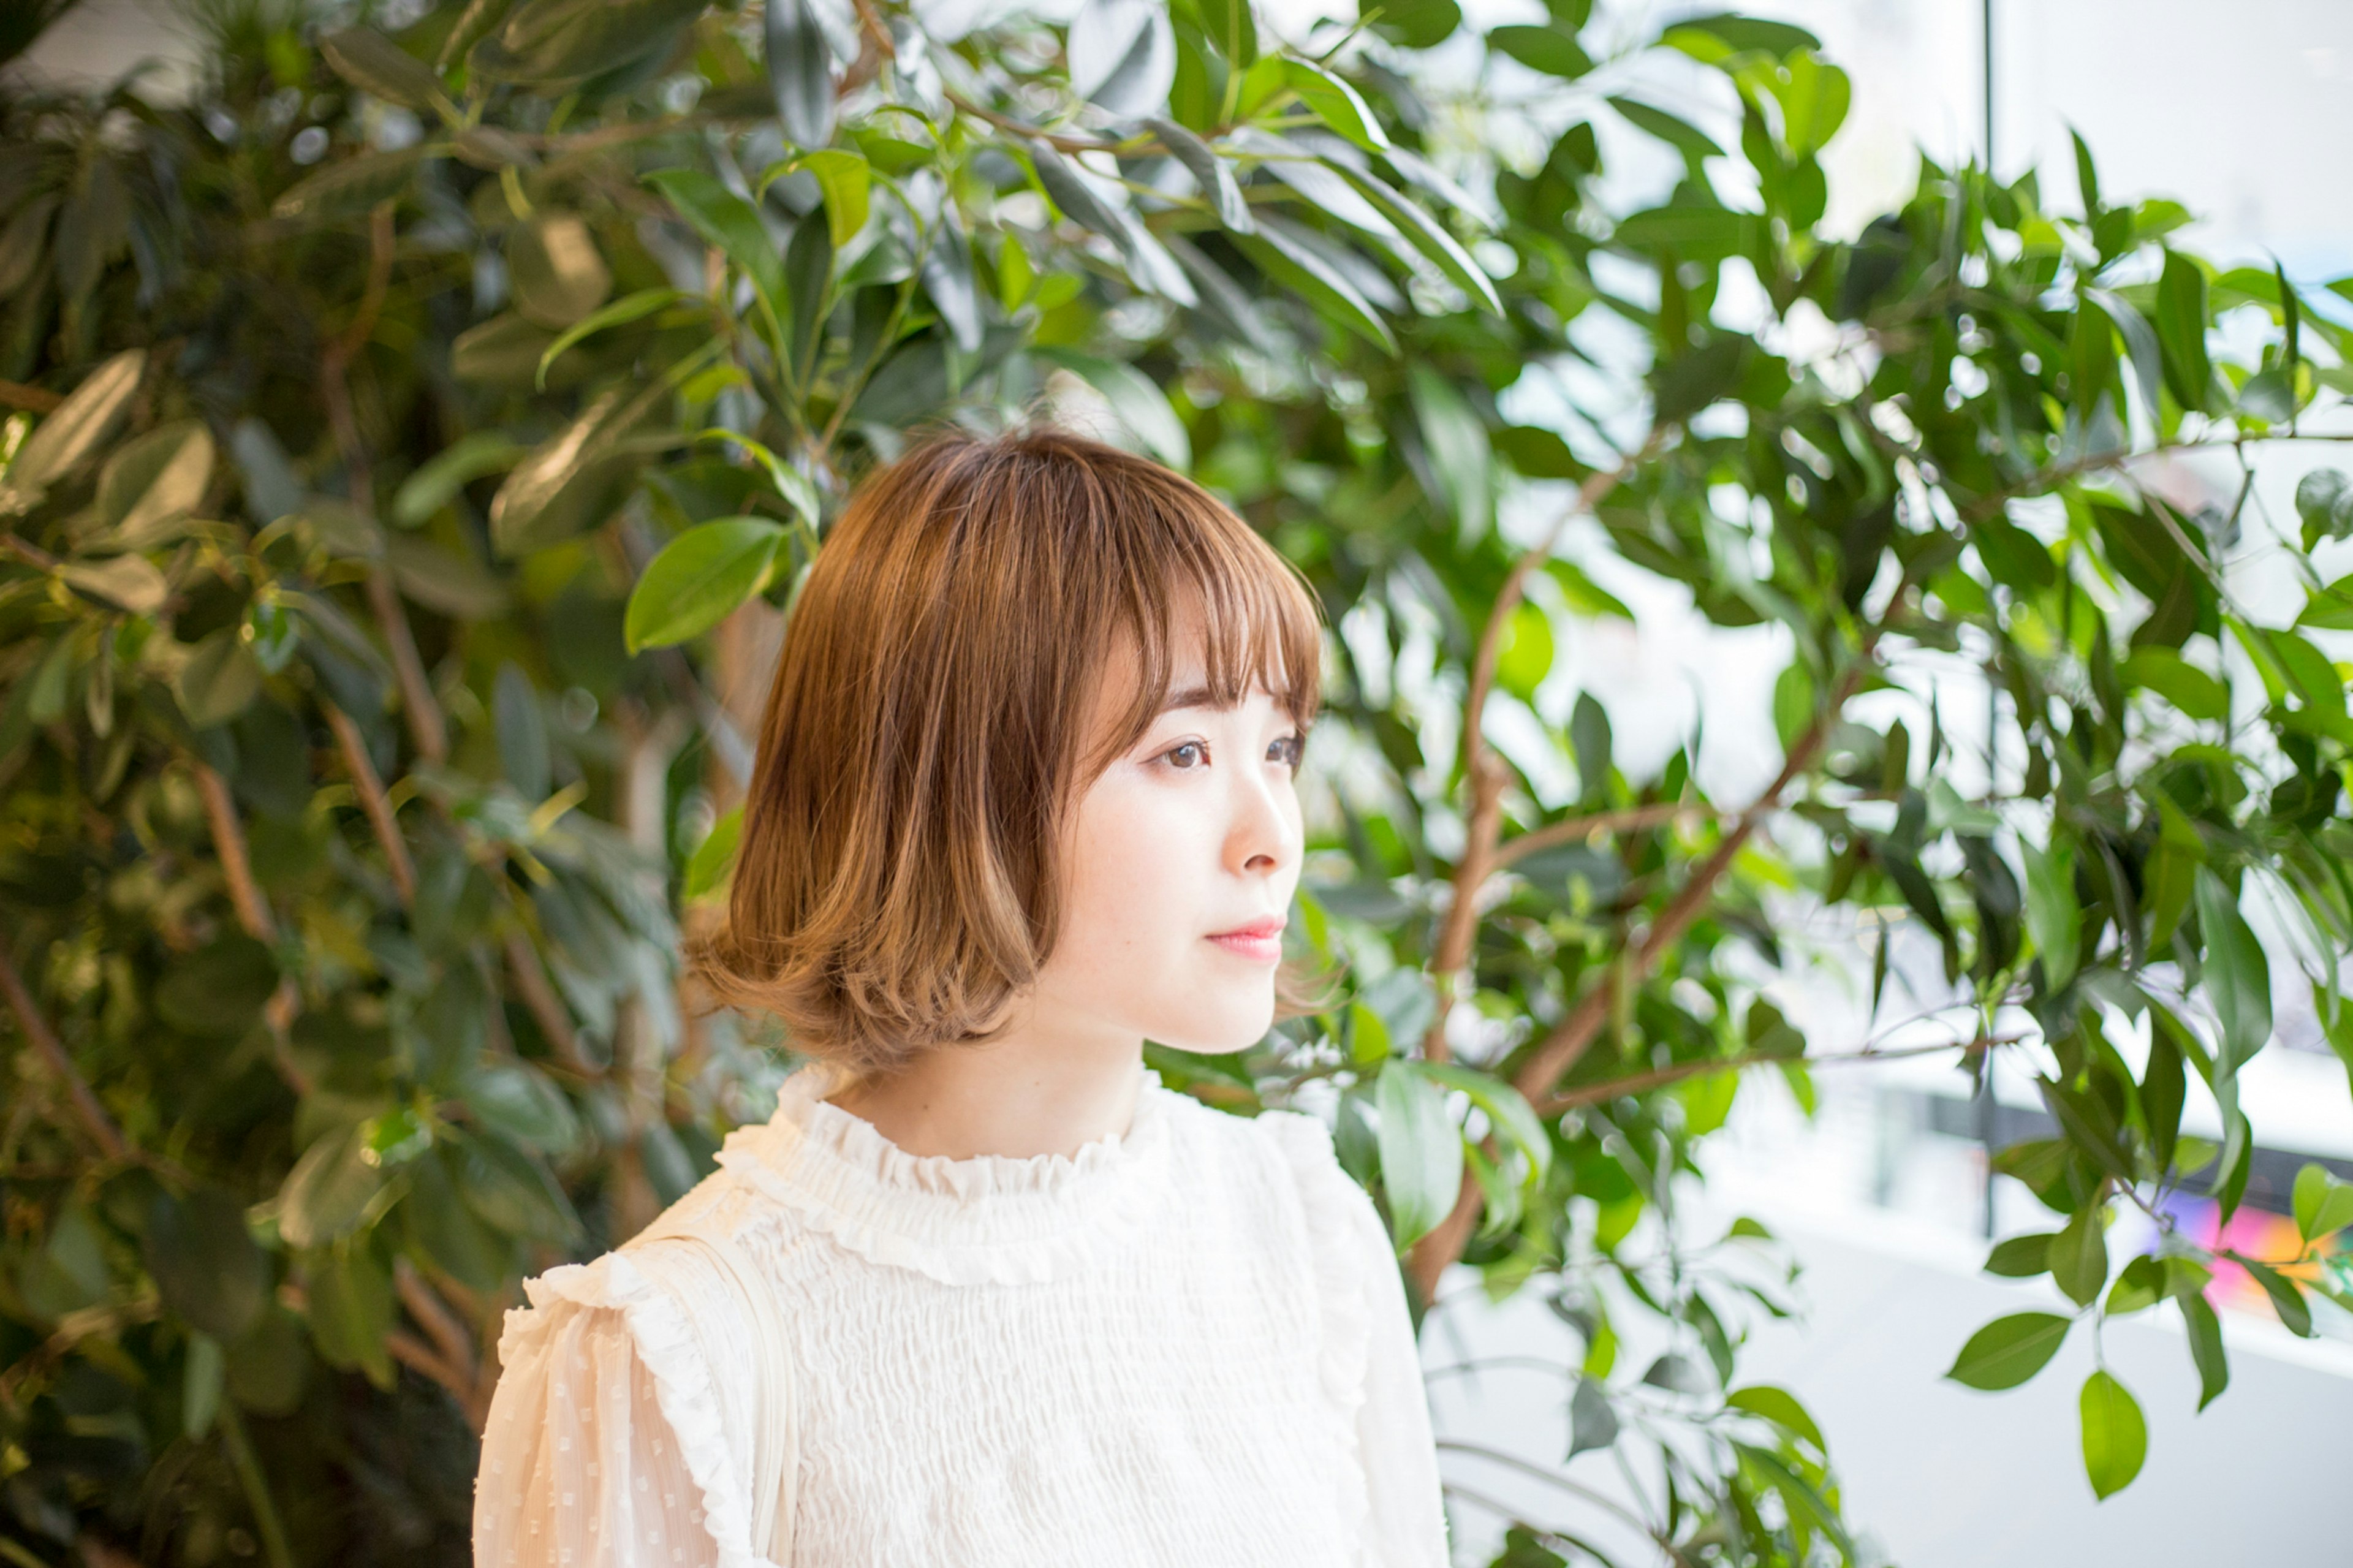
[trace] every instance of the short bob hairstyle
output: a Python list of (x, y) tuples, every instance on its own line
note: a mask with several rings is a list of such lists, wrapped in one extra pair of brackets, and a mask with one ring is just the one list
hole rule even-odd
[[(1319, 706), (1322, 623), (1317, 600), (1301, 574), (1243, 521), (1188, 479), (1137, 456), (1068, 434), (1043, 428), (985, 440), (959, 431), (934, 435), (862, 482), (827, 539), (791, 612), (765, 712), (726, 921), (696, 957), (721, 1001), (776, 1015), (797, 1049), (867, 1076), (886, 1076), (936, 1046), (986, 1039), (1057, 942), (1065, 829), (1078, 797), (1151, 724), (1176, 674), (1177, 611), (1200, 607), (1206, 680), (1218, 702), (1238, 703), (1255, 682), (1268, 689), (1303, 731)], [(1141, 676), (1132, 698), (1099, 737), (1081, 733), (1118, 648), (1134, 649)], [(1286, 966), (1277, 974), (1278, 1016), (1316, 1010), (1311, 978)]]

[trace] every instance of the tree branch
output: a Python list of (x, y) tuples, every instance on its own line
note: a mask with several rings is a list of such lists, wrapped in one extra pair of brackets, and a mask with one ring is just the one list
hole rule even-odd
[[(1692, 873), (1625, 961), (1639, 984), (1706, 910), (1718, 883), (1781, 795), (1820, 755), (1833, 724), (1861, 680), (1876, 637), (1870, 637), (1809, 727), (1789, 748), (1784, 765), (1771, 784), (1733, 821), (1717, 845)], [(1514, 1084), (1532, 1105), (1554, 1100), (1553, 1087), (1593, 1045), (1611, 1013), (1613, 986), (1606, 980), (1585, 990), (1566, 1017), (1546, 1035), (1515, 1077)], [(1424, 1302), (1430, 1300), (1446, 1267), (1459, 1258), (1470, 1239), (1482, 1200), (1475, 1175), (1466, 1169), (1455, 1205), (1445, 1219), (1417, 1241), (1409, 1255), (1407, 1274)]]
[(415, 869), (395, 814), (355, 721), (332, 700), (322, 704), (351, 781), (386, 859), (389, 871), (404, 908), (414, 903), (416, 889)]
[[(371, 519), (375, 515), (372, 467), (353, 414), (347, 376), (349, 366), (369, 340), (388, 287), (395, 250), (394, 204), (379, 203), (370, 216), (371, 258), (369, 274), (362, 303), (346, 331), (331, 340), (321, 357), (321, 391), (346, 473), (350, 497)], [(423, 666), (389, 566), (380, 561), (373, 565), (365, 585), (372, 611), (388, 644), (405, 717), (417, 752), (430, 762), (443, 762), (448, 751), (446, 721)]]
[(37, 414), (45, 414), (52, 411), (65, 400), (62, 395), (39, 387), (11, 381), (0, 380), (0, 405)]
[(1852, 1052), (1794, 1056), (1751, 1052), (1730, 1058), (1672, 1064), (1664, 1068), (1565, 1090), (1532, 1105), (1540, 1116), (1550, 1116), (1573, 1108), (1598, 1103), (1646, 1091), (1693, 1078), (1767, 1065), (1792, 1064), (1808, 1068), (1884, 1062), (1957, 1050), (1970, 1057), (1997, 1047), (2019, 1043), (2022, 1036), (1982, 1036), (1970, 1039), (1888, 1049), (1865, 1048)]
[(1493, 853), (1491, 869), (1502, 870), (1525, 857), (1557, 845), (1589, 839), (1602, 835), (1643, 830), (1686, 817), (1724, 816), (1718, 807), (1698, 803), (1660, 803), (1585, 815), (1545, 825), (1518, 835), (1500, 844)]
[(1463, 851), (1451, 878), (1453, 895), (1433, 950), (1430, 969), (1437, 990), (1437, 1005), (1421, 1043), (1424, 1059), (1443, 1062), (1449, 1055), (1444, 1030), (1474, 942), (1478, 920), (1478, 893), (1493, 866), (1500, 825), (1500, 800), (1509, 775), (1486, 744), (1482, 729), (1484, 704), (1493, 688), (1504, 630), (1524, 596), (1526, 577), (1550, 557), (1568, 522), (1588, 513), (1660, 447), (1668, 430), (1654, 429), (1642, 447), (1613, 468), (1590, 475), (1580, 484), (1576, 500), (1557, 515), (1538, 542), (1522, 552), (1510, 570), (1489, 613), (1475, 650), (1462, 726), (1463, 763), (1472, 795)]
[(238, 922), (248, 935), (266, 944), (275, 944), (279, 933), (274, 916), (252, 876), (244, 834), (227, 782), (209, 764), (192, 755), (187, 758), (202, 797), (214, 842)]
[(48, 1068), (65, 1087), (79, 1122), (107, 1160), (121, 1160), (127, 1153), (126, 1141), (41, 1014), (7, 951), (0, 947), (0, 984), (20, 1031)]
[(566, 1068), (585, 1078), (600, 1078), (603, 1072), (586, 1059), (571, 1016), (549, 980), (531, 939), (520, 930), (510, 932), (505, 941), (505, 953), (517, 992), (554, 1053)]

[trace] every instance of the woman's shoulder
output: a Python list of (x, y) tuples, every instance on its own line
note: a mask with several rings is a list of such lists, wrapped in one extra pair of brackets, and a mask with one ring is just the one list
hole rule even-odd
[(1219, 1110), (1185, 1093), (1163, 1089), (1166, 1113), (1200, 1156), (1229, 1170), (1239, 1163), (1254, 1167), (1261, 1176), (1295, 1190), (1312, 1228), (1346, 1217), (1359, 1205), (1370, 1209), (1370, 1198), (1339, 1163), (1331, 1131), (1319, 1117), (1303, 1110), (1269, 1108), (1247, 1116)]

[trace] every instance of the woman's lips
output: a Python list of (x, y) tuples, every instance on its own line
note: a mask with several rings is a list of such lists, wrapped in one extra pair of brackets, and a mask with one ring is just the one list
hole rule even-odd
[(1240, 957), (1259, 963), (1278, 963), (1282, 956), (1282, 934), (1287, 921), (1264, 921), (1229, 931), (1208, 936), (1208, 940)]

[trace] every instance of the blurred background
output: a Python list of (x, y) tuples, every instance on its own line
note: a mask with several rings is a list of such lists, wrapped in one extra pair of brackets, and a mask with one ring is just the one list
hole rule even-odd
[[(1757, 1217), (1796, 1252), (1798, 1319), (1762, 1329), (1743, 1358), (1755, 1378), (1796, 1389), (1834, 1437), (1847, 1509), (1889, 1557), (1912, 1568), (2042, 1568), (2123, 1559), (2158, 1564), (2347, 1562), (2340, 1438), (2353, 1407), (2353, 1318), (2316, 1300), (2316, 1341), (2291, 1338), (2245, 1277), (2223, 1280), (2231, 1394), (2201, 1417), (2176, 1319), (2151, 1313), (2109, 1330), (2111, 1364), (2147, 1395), (2151, 1468), (2135, 1490), (2100, 1510), (2077, 1464), (2072, 1394), (2091, 1352), (2072, 1343), (2054, 1376), (1996, 1399), (1941, 1380), (1945, 1358), (1975, 1323), (2060, 1300), (2051, 1281), (2009, 1282), (1980, 1273), (1987, 1237), (2037, 1227), (2041, 1210), (2022, 1187), (1989, 1173), (1987, 1149), (2044, 1134), (2042, 1104), (2016, 1068), (1973, 1100), (1966, 1077), (1936, 1062), (1820, 1072), (1810, 1110), (1769, 1074), (1745, 1080), (1725, 1134), (1707, 1144), (1709, 1205)], [(2051, 209), (2074, 205), (2071, 128), (2101, 152), (2108, 197), (2170, 196), (2195, 215), (2188, 242), (2219, 262), (2276, 260), (2316, 294), (2353, 268), (2353, 12), (2342, 0), (2274, 0), (2233, 8), (2226, 28), (2197, 0), (1766, 0), (1746, 8), (1811, 28), (1857, 86), (1852, 115), (1828, 153), (1831, 232), (1850, 236), (1910, 193), (1922, 150), (1944, 163), (1989, 157), (2001, 173), (2037, 169)], [(1592, 574), (1638, 614), (1568, 624), (1550, 684), (1599, 696), (1626, 757), (1662, 757), (1699, 725), (1710, 790), (1740, 796), (1775, 766), (1770, 690), (1787, 634), (1712, 629), (1682, 592), (1594, 550)], [(1550, 1468), (1568, 1446), (1566, 1390), (1482, 1371), (1522, 1355), (1574, 1363), (1571, 1332), (1533, 1299), (1489, 1308), (1471, 1270), (1456, 1268), (1423, 1339), (1440, 1435)], [(2345, 1077), (2280, 964), (2279, 1043), (2244, 1070), (2244, 1102), (2265, 1142), (2244, 1207), (2222, 1240), (2259, 1256), (2294, 1244), (2284, 1184), (2306, 1159), (2353, 1177), (2353, 1110)], [(167, 93), (188, 52), (164, 8), (134, 0), (84, 0), (18, 68), (58, 81), (103, 81), (152, 57), (153, 91)], [(1460, 1485), (1603, 1542), (1620, 1541), (1609, 1510), (1632, 1483), (1614, 1451), (1585, 1455), (1568, 1471), (1588, 1496), (1520, 1472), (1504, 1458), (1450, 1451), (1447, 1471)], [(1834, 1050), (1862, 1043), (1863, 1001), (1828, 980), (1783, 997), (1794, 1023)], [(1647, 95), (1711, 130), (1730, 122), (1729, 94), (1697, 68), (1646, 79)], [(1267, 24), (1299, 40), (1355, 16), (1349, 5), (1266, 0)], [(1677, 169), (1662, 149), (1611, 149), (1609, 178), (1665, 192)], [(1462, 1562), (1487, 1562), (1502, 1527), (1469, 1507), (1455, 1516)], [(1943, 994), (1932, 944), (1894, 969), (1928, 1007)], [(1476, 0), (1464, 7), (1478, 26), (1542, 17), (1539, 0)], [(1852, 937), (1791, 910), (1788, 940), (1833, 946)], [(1692, 6), (1604, 5), (1630, 33)], [(1601, 80), (1547, 85), (1565, 120), (1578, 96), (1619, 89)], [(2282, 462), (2263, 481), (2283, 516), (2297, 469)], [(2187, 1131), (2216, 1133), (2211, 1101), (2190, 1111)], [(1466, 32), (1460, 68), (1479, 69), (1484, 58)], [(2182, 1198), (2184, 1224), (2198, 1234), (2201, 1199)]]

